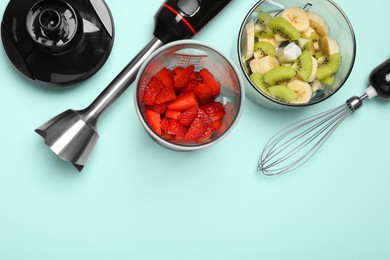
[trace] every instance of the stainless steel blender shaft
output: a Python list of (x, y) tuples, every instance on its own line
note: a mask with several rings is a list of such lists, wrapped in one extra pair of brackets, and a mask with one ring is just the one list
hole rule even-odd
[(82, 110), (68, 110), (56, 116), (38, 127), (35, 131), (44, 138), (46, 145), (63, 160), (70, 162), (81, 172), (90, 155), (98, 139), (97, 124), (101, 116), (111, 105), (131, 84), (134, 80), (139, 69), (145, 60), (157, 49), (163, 45), (163, 42), (154, 37), (137, 55), (117, 76), (89, 106)]

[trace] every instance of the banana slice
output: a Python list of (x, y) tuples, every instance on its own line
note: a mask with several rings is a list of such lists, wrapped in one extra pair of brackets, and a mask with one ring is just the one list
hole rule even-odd
[(287, 85), (287, 87), (294, 91), (297, 94), (298, 98), (289, 103), (298, 104), (308, 103), (310, 101), (312, 94), (312, 89), (309, 83), (302, 81), (298, 79), (292, 79)]
[(321, 47), (322, 53), (328, 56), (337, 53), (341, 52), (340, 51), (338, 42), (334, 39), (333, 39), (328, 36), (326, 36), (321, 38)]
[(306, 30), (302, 32), (302, 37), (306, 38), (307, 39), (311, 38), (312, 37), (312, 33), (315, 33), (315, 30), (311, 27), (309, 26)]
[(313, 82), (316, 78), (316, 72), (318, 67), (318, 63), (317, 59), (312, 56), (311, 59), (312, 57), (312, 69), (311, 74), (308, 79), (308, 82)]
[(298, 31), (302, 32), (306, 30), (310, 25), (309, 19), (307, 14), (306, 11), (299, 7), (292, 7), (284, 10), (280, 15), (282, 17), (291, 23)]
[(250, 66), (252, 73), (259, 72), (257, 73), (263, 74), (269, 71), (279, 65), (279, 64), (278, 60), (274, 57), (270, 56), (265, 56), (265, 57), (258, 59), (254, 59), (250, 62)]
[(326, 21), (319, 15), (315, 13), (308, 11), (307, 10), (308, 19), (309, 17), (310, 26), (316, 31), (319, 36), (325, 36), (329, 35), (329, 28)]
[(241, 44), (241, 50), (245, 60), (249, 60), (253, 55), (255, 38), (255, 23), (256, 22), (252, 21), (245, 25), (243, 37)]
[(277, 41), (274, 37), (272, 38), (258, 38), (258, 41), (263, 41), (271, 43), (271, 45), (273, 45), (276, 50), (280, 45), (281, 45), (282, 41)]
[(324, 87), (320, 80), (316, 79), (311, 83), (312, 94), (313, 93), (317, 91), (317, 90), (321, 90), (325, 88)]

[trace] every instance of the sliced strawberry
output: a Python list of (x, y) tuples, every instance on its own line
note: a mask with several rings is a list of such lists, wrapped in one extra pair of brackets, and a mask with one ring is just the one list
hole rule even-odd
[(148, 124), (156, 134), (160, 135), (162, 134), (160, 122), (161, 120), (160, 114), (154, 111), (147, 109), (145, 112), (145, 119)]
[(161, 119), (160, 122), (161, 128), (163, 133), (167, 133), (168, 132), (168, 128), (169, 120), (171, 119), (169, 119), (165, 117)]
[(184, 126), (188, 127), (192, 124), (193, 120), (197, 117), (198, 113), (198, 108), (196, 107), (194, 107), (180, 114), (177, 118)]
[(198, 107), (198, 102), (196, 97), (194, 93), (192, 92), (181, 95), (177, 96), (177, 97), (168, 107), (169, 110), (181, 111), (185, 111), (193, 107)]
[(179, 120), (175, 119), (170, 119), (168, 125), (168, 132), (166, 133), (171, 134), (177, 136), (185, 136), (186, 132), (187, 132), (187, 128), (182, 124), (181, 124)]
[(174, 87), (179, 90), (183, 89), (188, 83), (192, 72), (194, 71), (194, 67), (195, 66), (191, 65), (181, 70), (176, 69), (176, 72), (174, 69)]
[(180, 94), (184, 94), (188, 93), (193, 92), (195, 88), (200, 82), (196, 80), (190, 79), (187, 85), (181, 90)]
[(173, 119), (177, 119), (178, 117), (181, 113), (180, 111), (172, 110), (168, 109), (165, 114), (165, 117), (168, 118)]
[(204, 68), (199, 71), (200, 75), (203, 80), (203, 82), (211, 87), (214, 96), (218, 96), (220, 93), (220, 89), (221, 85), (219, 81), (217, 81), (214, 77), (210, 72), (210, 71), (205, 68)]
[(164, 86), (160, 91), (156, 98), (155, 99), (154, 104), (161, 104), (169, 102), (175, 100), (176, 96), (175, 92), (172, 88)]
[(173, 78), (173, 76), (172, 71), (171, 71), (165, 67), (164, 66), (156, 75), (156, 77), (167, 87), (174, 89)]
[(201, 77), (199, 72), (197, 71), (193, 71), (190, 76), (190, 80), (194, 80), (200, 83), (201, 82), (203, 81)]
[(168, 106), (168, 103), (164, 103), (162, 104), (158, 104), (152, 105), (151, 109), (156, 112), (160, 114), (164, 114), (167, 110)]
[(213, 94), (211, 87), (208, 85), (203, 83), (199, 83), (194, 89), (194, 92), (197, 97), (199, 101), (199, 103), (203, 104), (207, 102), (211, 97)]
[(178, 74), (179, 74), (185, 70), (185, 68), (180, 66), (178, 66), (173, 69), (173, 74), (174, 76)]
[(147, 105), (153, 105), (157, 96), (158, 96), (162, 88), (163, 90), (164, 86), (164, 85), (157, 77), (153, 76), (150, 80), (145, 90), (143, 98), (143, 103)]
[(212, 127), (212, 122), (210, 118), (208, 116), (202, 109), (198, 109), (198, 114), (197, 116), (192, 123), (187, 132), (185, 136), (185, 140), (188, 141), (196, 141), (205, 134), (206, 131), (208, 127)]
[(197, 139), (196, 142), (201, 143), (206, 142), (211, 136), (214, 132), (214, 128), (211, 126), (207, 126), (202, 136)]
[(220, 119), (213, 121), (212, 126), (214, 130), (218, 130), (222, 124), (222, 122), (223, 118), (220, 118)]
[(221, 119), (225, 114), (225, 109), (221, 102), (211, 102), (201, 106), (201, 107), (205, 113), (206, 112), (210, 118), (214, 121)]

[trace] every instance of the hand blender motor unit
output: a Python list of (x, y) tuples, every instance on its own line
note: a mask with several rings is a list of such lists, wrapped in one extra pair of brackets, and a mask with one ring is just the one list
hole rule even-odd
[(135, 79), (137, 73), (143, 62), (157, 49), (165, 44), (176, 40), (189, 38), (193, 36), (200, 30), (226, 6), (232, 0), (168, 0), (161, 7), (155, 15), (155, 22), (154, 37), (118, 75), (88, 107), (82, 110), (68, 110), (56, 116), (37, 128), (35, 131), (44, 138), (46, 145), (63, 160), (70, 162), (81, 172), (92, 151), (98, 139), (97, 124), (101, 116), (110, 106), (130, 85)]

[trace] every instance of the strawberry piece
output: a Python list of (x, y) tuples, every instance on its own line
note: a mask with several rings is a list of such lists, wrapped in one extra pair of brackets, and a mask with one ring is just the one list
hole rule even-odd
[(174, 69), (174, 87), (179, 90), (183, 89), (188, 83), (192, 72), (194, 71), (194, 67), (195, 66), (191, 65), (182, 70), (176, 69), (176, 72)]
[(168, 103), (164, 103), (162, 104), (158, 104), (152, 105), (151, 109), (156, 112), (160, 114), (164, 114), (167, 110), (168, 106)]
[(220, 119), (213, 121), (212, 126), (214, 130), (218, 130), (222, 124), (223, 118), (220, 118)]
[(198, 114), (197, 116), (192, 123), (187, 132), (185, 136), (185, 140), (188, 141), (196, 141), (205, 134), (208, 127), (212, 127), (212, 122), (210, 118), (208, 116), (202, 109), (198, 109)]
[(202, 136), (197, 139), (196, 142), (201, 143), (206, 142), (211, 136), (214, 132), (214, 128), (211, 126), (207, 126), (205, 130), (205, 131)]
[(152, 110), (147, 109), (145, 112), (145, 119), (148, 124), (156, 134), (161, 135), (162, 133), (160, 122), (161, 120), (160, 114)]
[(199, 103), (203, 104), (207, 102), (208, 102), (209, 99), (213, 94), (211, 87), (208, 85), (203, 83), (199, 83), (194, 89), (194, 92), (197, 97), (199, 101)]
[(193, 120), (197, 117), (198, 113), (198, 108), (196, 107), (194, 107), (180, 114), (177, 118), (184, 126), (188, 127), (192, 124)]
[(200, 82), (196, 80), (190, 79), (190, 80), (186, 86), (181, 90), (180, 94), (184, 94), (188, 93), (193, 92), (196, 87)]
[(177, 96), (177, 97), (173, 102), (169, 104), (168, 109), (170, 110), (181, 111), (185, 111), (193, 107), (198, 107), (198, 102), (196, 97), (194, 93), (192, 92), (181, 95)]
[(173, 76), (172, 72), (168, 69), (165, 67), (164, 66), (156, 75), (156, 77), (167, 87), (174, 89)]
[(168, 132), (168, 128), (169, 120), (171, 119), (169, 119), (165, 117), (160, 120), (160, 125), (163, 133), (167, 133)]
[(178, 117), (181, 113), (180, 111), (172, 110), (168, 109), (165, 114), (165, 116), (166, 118), (177, 119)]
[(225, 109), (221, 102), (211, 102), (201, 106), (201, 109), (214, 121), (221, 119), (225, 114)]
[(175, 100), (176, 96), (175, 91), (172, 89), (164, 85), (164, 86), (160, 91), (158, 95), (156, 97), (154, 101), (154, 104), (161, 104), (169, 102)]
[(157, 96), (158, 96), (160, 92), (164, 87), (164, 85), (157, 77), (153, 76), (150, 80), (145, 90), (143, 98), (143, 103), (147, 105), (153, 105)]
[(214, 77), (210, 72), (210, 71), (205, 68), (204, 68), (199, 71), (199, 72), (202, 79), (204, 83), (208, 85), (212, 88), (212, 92), (214, 96), (218, 96), (220, 93), (220, 89), (221, 85), (219, 81), (217, 81)]
[(201, 77), (199, 72), (197, 71), (193, 71), (195, 72), (192, 72), (190, 76), (190, 80), (194, 80), (200, 83), (203, 81)]
[(181, 124), (179, 120), (175, 119), (170, 119), (168, 123), (168, 129), (167, 133), (170, 134), (177, 136), (185, 136), (186, 132), (187, 132), (187, 128), (185, 126)]

